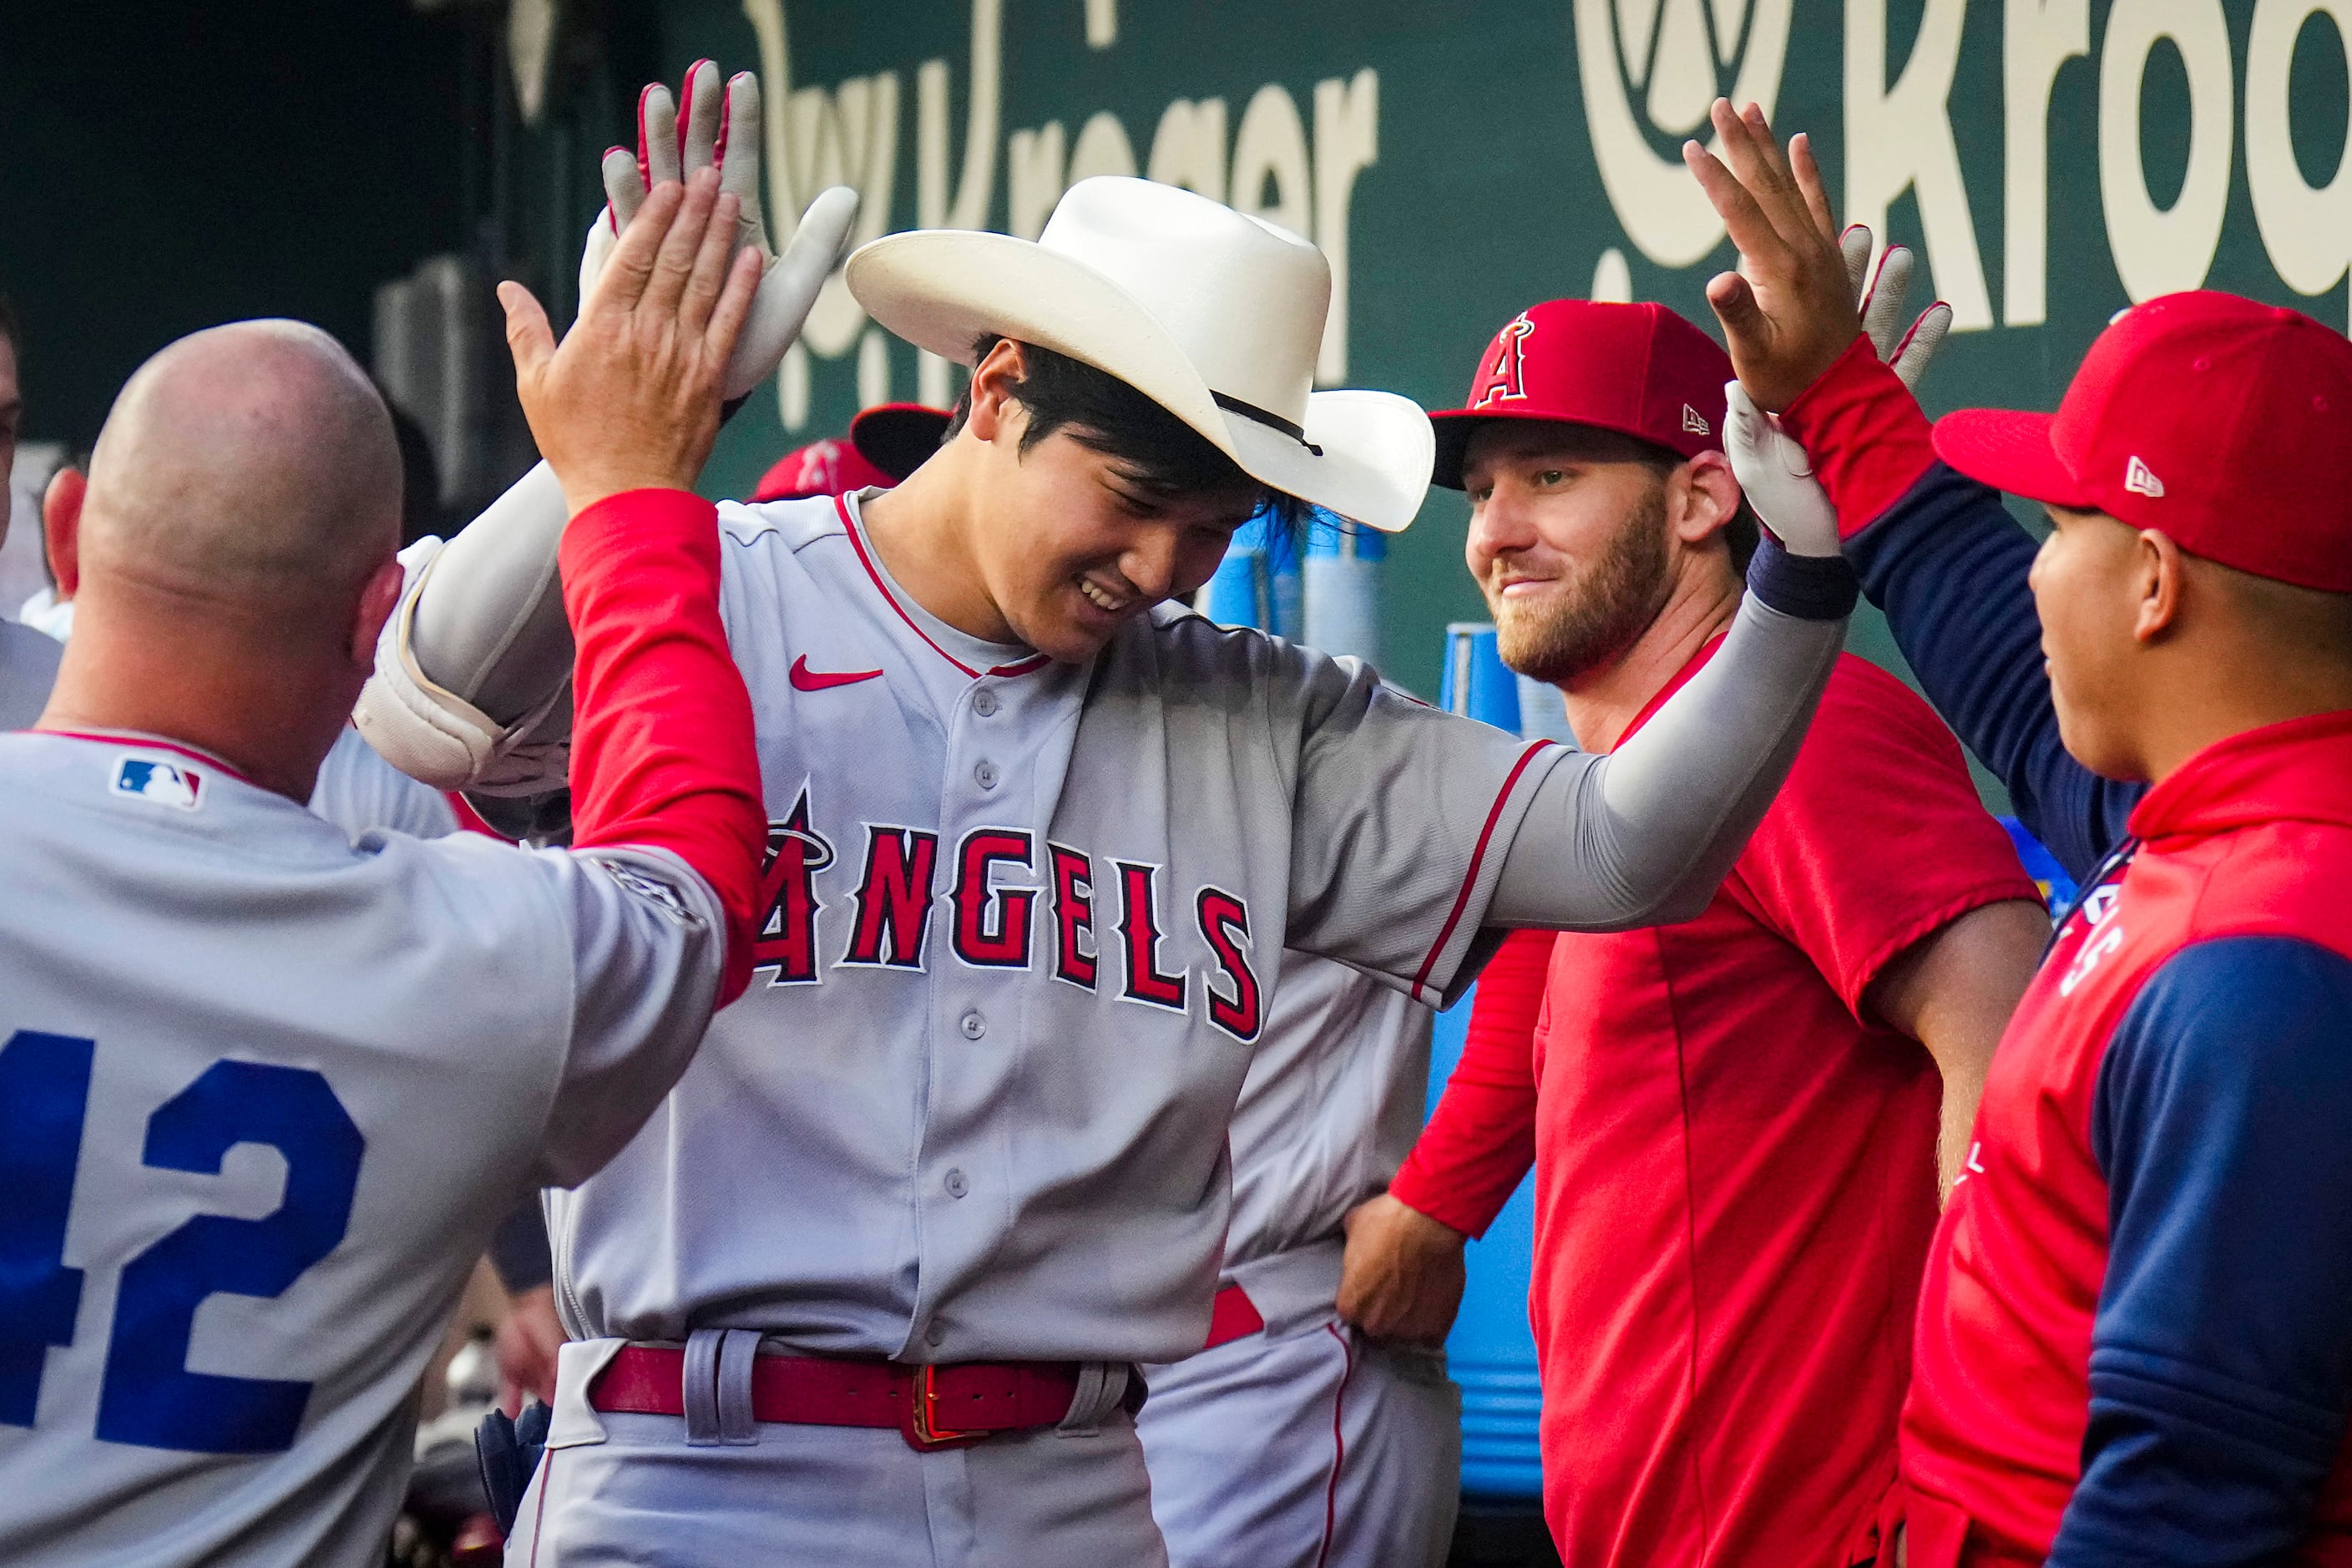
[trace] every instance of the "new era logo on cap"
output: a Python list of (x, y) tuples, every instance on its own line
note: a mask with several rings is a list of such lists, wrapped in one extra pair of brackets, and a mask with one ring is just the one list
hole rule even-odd
[(2124, 485), (2126, 489), (2151, 498), (2162, 498), (2166, 491), (2162, 482), (2138, 456), (2133, 455), (2128, 459)]
[(1712, 435), (1712, 429), (1707, 420), (1687, 403), (1682, 405), (1681, 416), (1682, 428), (1686, 432), (1702, 436)]
[(152, 758), (125, 755), (119, 760), (113, 773), (110, 791), (114, 795), (133, 797), (193, 812), (201, 803), (205, 779), (196, 770)]

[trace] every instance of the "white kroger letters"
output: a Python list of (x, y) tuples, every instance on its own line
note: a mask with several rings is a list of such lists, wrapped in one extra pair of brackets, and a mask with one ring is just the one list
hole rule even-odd
[(1259, 89), (1247, 104), (1236, 132), (1233, 149), (1229, 202), (1235, 209), (1279, 226), (1302, 237), (1311, 237), (1313, 230), (1307, 132), (1295, 99), (1280, 85), (1270, 83)]
[[(2099, 160), (2102, 203), (2117, 273), (2134, 302), (2201, 286), (2210, 267), (2225, 219), (2231, 176), (2235, 93), (2231, 40), (2220, 0), (2117, 0), (2110, 13), (2102, 52), (2099, 106)], [(2159, 38), (2170, 38), (2186, 64), (2189, 90), (2190, 153), (2181, 192), (2169, 211), (2158, 209), (2147, 187), (2140, 147), (2140, 89), (2147, 58)]]
[(1226, 200), (1226, 103), (1223, 99), (1176, 100), (1162, 111), (1153, 138), (1147, 174), (1151, 181), (1189, 189), (1221, 204)]
[(2340, 0), (2257, 0), (2251, 26), (2246, 70), (2245, 146), (2248, 180), (2257, 223), (2270, 258), (2281, 279), (2300, 294), (2322, 294), (2344, 279), (2352, 256), (2352, 101), (2347, 101), (2345, 150), (2327, 185), (2315, 188), (2305, 182), (2294, 153), (2291, 133), (2290, 68), (2296, 38), (2308, 19), (2323, 14), (2332, 21), (2352, 77), (2352, 5)]
[[(993, 195), (1001, 94), (1002, 0), (972, 0), (967, 121), (961, 176), (950, 197), (948, 187), (950, 66), (943, 60), (926, 61), (918, 71), (917, 218), (919, 227), (986, 228)], [(949, 362), (929, 353), (918, 353), (918, 397), (921, 402), (941, 407), (952, 401)]]
[(2089, 53), (2089, 0), (2008, 0), (2004, 9), (2004, 323), (2011, 326), (2038, 325), (2046, 320), (2048, 189), (2048, 104), (2058, 69), (2067, 59)]
[(1910, 57), (1892, 89), (1885, 87), (1887, 0), (1846, 0), (1844, 53), (1846, 220), (1885, 233), (1886, 206), (1906, 188), (1916, 189), (1936, 291), (1952, 306), (1954, 331), (1980, 330), (1993, 325), (1990, 299), (1948, 110), (1968, 0), (1928, 0)]
[(1332, 285), (1325, 333), (1319, 350), (1316, 378), (1320, 385), (1343, 384), (1348, 374), (1349, 302), (1349, 222), (1357, 174), (1378, 161), (1378, 75), (1369, 68), (1359, 70), (1350, 80), (1330, 79), (1318, 82), (1314, 92), (1315, 241), (1329, 263)]

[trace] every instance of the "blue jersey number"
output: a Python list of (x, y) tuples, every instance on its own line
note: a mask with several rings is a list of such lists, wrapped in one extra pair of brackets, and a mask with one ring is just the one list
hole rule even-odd
[[(346, 1231), (365, 1141), (321, 1075), (312, 1070), (223, 1060), (158, 1109), (149, 1120), (142, 1158), (149, 1167), (217, 1174), (228, 1149), (247, 1142), (277, 1148), (287, 1163), (280, 1207), (261, 1220), (197, 1215), (124, 1265), (121, 1274), (96, 1428), (101, 1440), (219, 1454), (275, 1452), (291, 1446), (310, 1391), (310, 1383), (192, 1373), (184, 1366), (196, 1309), (215, 1292), (274, 1299), (339, 1245)], [(89, 1096), (92, 1042), (20, 1030), (0, 1050), (0, 1099), (11, 1134), (0, 1142), (0, 1177), (11, 1197), (0, 1206), (0, 1423), (32, 1425), (46, 1349), (71, 1342), (81, 1273), (62, 1264), (67, 1216)]]

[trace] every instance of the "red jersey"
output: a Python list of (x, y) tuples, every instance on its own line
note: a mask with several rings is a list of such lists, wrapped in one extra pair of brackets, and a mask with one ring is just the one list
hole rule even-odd
[[(1991, 1567), (2120, 1558), (2063, 1547), (2060, 1528), (2083, 1479), (2088, 1417), (2106, 1378), (2129, 1377), (2133, 1409), (2092, 1438), (2104, 1492), (2132, 1498), (2130, 1472), (2168, 1464), (2210, 1485), (2223, 1469), (2300, 1497), (2284, 1523), (2246, 1506), (2210, 1519), (2178, 1484), (2139, 1485), (2155, 1523), (2269, 1562), (2352, 1565), (2352, 1468), (2326, 1369), (2344, 1355), (2341, 1297), (2315, 1303), (2316, 1336), (2263, 1320), (2262, 1297), (2329, 1293), (2298, 1282), (2295, 1252), (2341, 1251), (2326, 1229), (2343, 1211), (2299, 1212), (2305, 1194), (2327, 1194), (2341, 1142), (2342, 1008), (2316, 994), (2282, 994), (2258, 964), (2264, 942), (2284, 939), (2334, 964), (2352, 955), (2352, 713), (2273, 724), (2210, 745), (2147, 793), (2129, 819), (2139, 846), (2120, 879), (2095, 888), (2066, 926), (2012, 1018), (1989, 1077), (1968, 1170), (1937, 1235), (1918, 1317), (1916, 1382), (1902, 1418), (1911, 1568)], [(2328, 1114), (2310, 1129), (2286, 1105), (2242, 1100), (2227, 1082), (2200, 1077), (2179, 1044), (2231, 1016), (2254, 1020), (2252, 1038), (2222, 1040), (2244, 1076)], [(2270, 1476), (2299, 1415), (2324, 1436), (2309, 1480), (2288, 1484)], [(2120, 1161), (2157, 1194), (2131, 1236), (2117, 1237), (2112, 1221)], [(2321, 1023), (2324, 1078), (2306, 1079), (2288, 1048), (2294, 1020)], [(2170, 1119), (2134, 1111), (2147, 1088), (2116, 1079), (2120, 1061), (2140, 1077), (2172, 1076)], [(2194, 1234), (2220, 1228), (2259, 1239), (2250, 1261)], [(2185, 995), (2156, 1006), (2189, 959), (2202, 958)], [(2291, 1213), (2293, 1235), (2261, 1236), (2272, 1212)], [(2187, 1449), (2201, 1426), (2221, 1431), (2220, 1448)], [(2288, 1377), (2262, 1380), (2263, 1363), (2284, 1355)], [(2136, 1563), (2162, 1555), (2144, 1540), (2126, 1546)], [(2252, 1367), (2210, 1363), (2216, 1344)], [(2278, 1170), (2249, 1149), (2288, 1154)]]
[[(1869, 1017), (1863, 995), (1889, 962), (1970, 909), (2035, 894), (2004, 834), (1980, 806), (1955, 741), (1920, 699), (1886, 673), (1851, 655), (1841, 660), (1788, 782), (1709, 909), (1692, 923), (1609, 935), (1516, 936), (1480, 985), (1470, 1046), (1421, 1142), (1392, 1186), (1401, 1201), (1469, 1234), (1483, 1231), (1534, 1157), (1538, 1175), (1533, 1321), (1545, 1394), (1541, 1426), (1548, 1521), (1568, 1568), (1839, 1566), (1871, 1551), (1869, 1530), (1895, 1475), (1895, 1426), (1906, 1382), (1916, 1286), (1936, 1221), (1939, 1075), (1924, 1048)], [(1513, 963), (1549, 942), (1552, 956), (1539, 1021), (1515, 994)], [(1708, 656), (1703, 651), (1644, 711), (1643, 720)]]

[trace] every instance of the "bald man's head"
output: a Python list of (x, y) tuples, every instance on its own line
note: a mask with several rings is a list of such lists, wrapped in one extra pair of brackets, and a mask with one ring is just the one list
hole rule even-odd
[(225, 614), (286, 618), (282, 630), (298, 635), (317, 611), (332, 619), (398, 543), (402, 471), (391, 419), (378, 394), (349, 354), (327, 333), (299, 321), (254, 320), (200, 331), (172, 343), (140, 368), (116, 399), (94, 451), (79, 530), (79, 569), (85, 595), (119, 579), (209, 603)]

